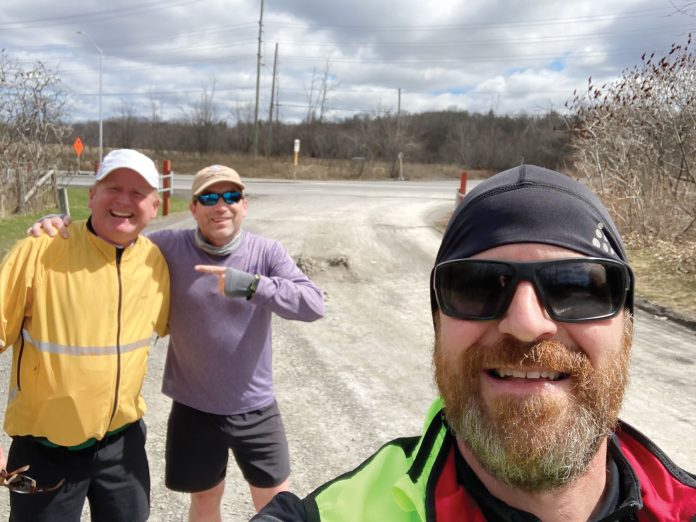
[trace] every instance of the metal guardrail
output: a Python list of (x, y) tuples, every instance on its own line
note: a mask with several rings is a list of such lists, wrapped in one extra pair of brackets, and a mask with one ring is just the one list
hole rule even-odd
[[(173, 171), (168, 174), (160, 175), (160, 185), (159, 192), (164, 193), (169, 193), (169, 195), (174, 195), (174, 173)], [(169, 183), (166, 183), (166, 180), (169, 180)]]

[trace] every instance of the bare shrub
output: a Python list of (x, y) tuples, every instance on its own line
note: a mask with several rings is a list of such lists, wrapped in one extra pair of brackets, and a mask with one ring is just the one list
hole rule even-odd
[(675, 239), (696, 237), (696, 174), (694, 167), (696, 148), (696, 57), (690, 47), (692, 38), (690, 34), (685, 44), (673, 44), (670, 52), (660, 58), (644, 54), (640, 65), (625, 71), (617, 82), (597, 86), (589, 78), (587, 92), (576, 94), (569, 106), (572, 115), (568, 121), (572, 136), (574, 167), (587, 178), (614, 208), (614, 213), (623, 230), (648, 236)]

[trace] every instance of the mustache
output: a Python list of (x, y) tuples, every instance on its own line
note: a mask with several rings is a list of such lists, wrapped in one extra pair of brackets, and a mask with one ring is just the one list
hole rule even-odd
[(502, 339), (490, 346), (473, 345), (466, 354), (465, 363), (470, 369), (476, 371), (500, 368), (538, 368), (573, 376), (584, 374), (591, 365), (588, 357), (584, 352), (572, 349), (565, 344), (557, 340), (544, 340), (537, 342), (527, 343), (512, 339)]

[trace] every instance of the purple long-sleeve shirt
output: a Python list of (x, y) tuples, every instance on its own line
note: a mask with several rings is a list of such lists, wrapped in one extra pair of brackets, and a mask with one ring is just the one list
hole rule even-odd
[[(225, 415), (239, 414), (259, 409), (271, 404), (275, 398), (272, 376), (271, 320), (273, 312), (286, 319), (313, 321), (324, 316), (323, 294), (297, 266), (279, 242), (244, 231), (240, 244), (231, 254), (224, 256), (209, 255), (196, 246), (193, 230), (163, 230), (148, 235), (160, 247), (168, 263), (171, 279), (171, 298), (169, 323), (170, 341), (165, 366), (162, 391), (176, 401), (206, 412)], [(193, 270), (197, 263), (230, 267), (261, 276), (256, 292), (251, 300), (225, 297), (218, 290), (218, 277)]]

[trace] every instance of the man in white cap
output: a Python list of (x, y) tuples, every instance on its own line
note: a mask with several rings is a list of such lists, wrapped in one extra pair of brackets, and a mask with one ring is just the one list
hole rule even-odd
[(7, 461), (11, 521), (80, 521), (85, 499), (89, 500), (92, 520), (140, 522), (149, 518), (149, 471), (145, 450), (144, 401), (140, 394), (152, 334), (166, 335), (169, 306), (169, 272), (164, 258), (153, 242), (138, 234), (156, 214), (159, 204), (157, 190), (159, 177), (153, 161), (135, 150), (121, 149), (110, 152), (103, 160), (89, 194), (90, 219), (74, 225), (68, 240), (55, 240), (47, 235), (18, 242), (0, 266), (0, 352), (12, 346), (12, 367), (4, 428), (12, 440)]

